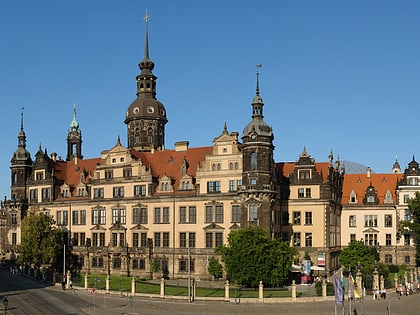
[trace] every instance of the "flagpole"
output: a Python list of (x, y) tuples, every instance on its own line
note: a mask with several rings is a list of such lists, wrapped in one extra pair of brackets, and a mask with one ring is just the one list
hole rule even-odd
[(351, 279), (351, 269), (349, 266), (349, 273), (348, 284), (349, 288), (348, 292), (349, 308), (349, 314), (351, 314), (351, 302), (352, 294), (351, 295), (352, 286), (351, 288), (352, 283), (350, 283)]

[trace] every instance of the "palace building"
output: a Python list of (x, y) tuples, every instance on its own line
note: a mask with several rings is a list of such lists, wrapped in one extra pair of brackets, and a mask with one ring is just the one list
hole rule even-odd
[(338, 256), (341, 249), (341, 209), (344, 169), (330, 152), (327, 162), (316, 162), (304, 148), (296, 162), (274, 162), (274, 132), (264, 119), (263, 111), (264, 105), (259, 86), (259, 74), (257, 70), (255, 95), (251, 103), (250, 120), (241, 132), (229, 132), (226, 123), (209, 146), (192, 148), (187, 141), (175, 143), (174, 149), (167, 149), (165, 143), (166, 107), (156, 98), (157, 78), (153, 73), (154, 63), (149, 56), (147, 20), (144, 56), (139, 64), (140, 74), (136, 77), (137, 87), (136, 99), (127, 107), (124, 121), (127, 126), (127, 144), (123, 145), (119, 137), (113, 147), (102, 151), (96, 159), (83, 157), (82, 136), (75, 106), (67, 137), (67, 153), (64, 161), (55, 153), (49, 154), (40, 146), (33, 159), (27, 150), (22, 113), (21, 126), (18, 136), (18, 146), (11, 159), (11, 198), (1, 203), (5, 225), (2, 248), (4, 260), (13, 259), (19, 253), (21, 219), (29, 209), (46, 213), (54, 217), (56, 224), (63, 232), (64, 241), (78, 260), (67, 264), (78, 264), (83, 272), (150, 277), (187, 278), (189, 261), (192, 275), (196, 280), (209, 278), (208, 263), (216, 247), (225, 244), (231, 231), (249, 226), (258, 226), (266, 230), (271, 237), (289, 242), (299, 250), (302, 259), (307, 252), (314, 263), (330, 274), (339, 267)]

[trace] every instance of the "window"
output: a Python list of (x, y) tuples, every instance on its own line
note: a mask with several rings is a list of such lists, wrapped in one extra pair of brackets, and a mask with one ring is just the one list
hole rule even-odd
[(161, 234), (159, 233), (154, 233), (154, 247), (161, 247)]
[(298, 188), (298, 198), (311, 198), (311, 188)]
[(132, 175), (132, 169), (130, 168), (124, 168), (123, 171), (123, 176), (126, 177), (131, 177)]
[(356, 215), (350, 215), (349, 218), (349, 227), (356, 227)]
[(113, 258), (113, 268), (116, 269), (120, 269), (121, 267), (121, 259), (120, 257), (117, 257)]
[(312, 233), (305, 233), (305, 247), (312, 247)]
[(252, 152), (250, 156), (250, 170), (257, 170), (258, 164), (257, 158), (257, 154), (256, 152)]
[(384, 223), (385, 227), (392, 227), (392, 215), (390, 214), (386, 214), (384, 219)]
[(189, 247), (191, 248), (195, 248), (196, 246), (196, 233), (194, 232), (190, 232), (188, 237), (189, 237), (188, 241), (189, 243)]
[(189, 181), (182, 181), (181, 186), (181, 190), (190, 190), (191, 188), (191, 182)]
[(385, 264), (392, 264), (392, 255), (390, 254), (386, 254), (385, 257)]
[(12, 234), (12, 244), (13, 246), (17, 245), (17, 234), (18, 233), (14, 232)]
[(206, 232), (206, 248), (211, 248), (221, 246), (223, 245), (223, 233), (221, 232)]
[(102, 247), (105, 246), (105, 233), (103, 232), (96, 232), (92, 233), (92, 246), (94, 247), (98, 247), (98, 246)]
[(369, 234), (365, 234), (365, 245), (368, 246), (376, 246), (377, 244), (377, 234), (371, 233)]
[(105, 179), (112, 179), (113, 177), (113, 170), (106, 170), (105, 173)]
[(229, 191), (232, 192), (236, 190), (235, 187), (235, 180), (229, 180)]
[(180, 207), (180, 215), (179, 222), (182, 223), (187, 223), (186, 214), (186, 207)]
[(134, 196), (138, 197), (141, 196), (146, 196), (146, 185), (135, 185), (134, 188)]
[(392, 237), (391, 234), (386, 234), (386, 241), (385, 245), (387, 246), (391, 246), (392, 244), (391, 245), (392, 241)]
[(311, 225), (313, 224), (312, 217), (312, 212), (305, 212), (305, 225)]
[(73, 210), (72, 213), (72, 224), (75, 225), (86, 225), (86, 210)]
[(189, 260), (190, 262), (190, 270), (188, 270), (187, 265), (188, 267), (188, 259), (182, 258), (179, 261), (179, 272), (183, 272), (194, 271), (194, 260), (192, 259)]
[(139, 247), (140, 243), (139, 242), (139, 233), (135, 232), (133, 232), (132, 237), (132, 246), (135, 247)]
[(125, 224), (126, 222), (126, 209), (124, 208), (118, 209), (120, 208), (113, 208), (112, 211), (112, 224), (116, 224), (118, 223)]
[(135, 207), (132, 209), (133, 215), (132, 214), (133, 220), (132, 224), (147, 224), (148, 222), (148, 217), (147, 208), (141, 208)]
[(297, 232), (293, 233), (293, 246), (295, 246), (300, 247), (301, 245), (301, 234), (300, 232)]
[(74, 225), (78, 225), (79, 219), (79, 211), (77, 210), (73, 210), (72, 213), (72, 224)]
[[(187, 207), (183, 206), (181, 207), (180, 208), (180, 223), (192, 223), (192, 224), (196, 223), (196, 207), (194, 206)], [(188, 222), (187, 220), (188, 217)]]
[(220, 181), (209, 181), (211, 182), (207, 182), (207, 192), (209, 193), (216, 192), (220, 192)]
[(214, 205), (216, 206), (211, 205), (207, 205), (205, 209), (205, 222), (208, 223), (214, 222), (217, 223), (223, 223), (224, 212), (223, 209), (223, 205)]
[(310, 170), (300, 170), (299, 173), (299, 179), (308, 179), (312, 178), (310, 176)]
[(141, 234), (140, 232), (140, 246), (143, 247), (147, 247), (147, 234), (146, 232), (142, 232)]
[(405, 235), (404, 233), (404, 244), (405, 246), (409, 246), (410, 244), (410, 234), (406, 233)]
[(57, 211), (57, 216), (56, 221), (57, 225), (68, 225), (68, 211), (66, 210), (64, 211)]
[(104, 188), (94, 188), (94, 199), (100, 199), (104, 198)]
[(83, 232), (77, 233), (79, 232), (75, 232), (74, 234), (73, 232), (73, 237), (72, 242), (73, 246), (85, 246), (86, 244), (86, 240), (85, 233)]
[(169, 246), (170, 241), (169, 238), (169, 232), (163, 232), (162, 234), (162, 238), (163, 240), (162, 245), (164, 248), (168, 248)]
[(301, 223), (301, 212), (299, 211), (293, 211), (293, 215), (292, 213), (293, 219), (293, 224), (296, 225), (300, 225)]
[(356, 234), (350, 234), (350, 241), (351, 243), (356, 242)]
[(41, 190), (42, 196), (42, 200), (45, 201), (49, 200), (49, 199), (51, 195), (51, 189), (49, 188), (42, 188), (42, 192)]
[(196, 207), (194, 206), (190, 206), (189, 209), (189, 223), (196, 223)]
[(258, 206), (256, 205), (250, 205), (248, 211), (249, 211), (248, 216), (248, 221), (251, 222), (256, 222), (258, 219)]
[(377, 215), (365, 215), (365, 227), (377, 227)]
[(105, 208), (94, 208), (96, 209), (92, 209), (92, 225), (102, 225), (106, 224), (106, 215)]
[(239, 223), (240, 221), (240, 206), (238, 205), (232, 205), (232, 223)]
[(392, 203), (392, 195), (390, 191), (387, 191), (385, 197), (385, 203)]
[(409, 199), (409, 195), (408, 194), (404, 194), (403, 197), (404, 203), (408, 203)]
[(30, 201), (34, 203), (38, 202), (38, 190), (36, 189), (31, 189), (30, 192)]
[(154, 209), (154, 223), (161, 223), (161, 208), (159, 207), (155, 208)]
[(120, 197), (124, 197), (124, 187), (113, 187), (113, 197), (116, 198)]
[(92, 257), (92, 267), (97, 267), (102, 268), (104, 266), (103, 257)]
[(409, 257), (408, 255), (404, 257), (404, 261), (406, 264), (410, 264), (411, 258), (410, 260), (410, 255)]
[(213, 233), (207, 232), (206, 235), (206, 248), (213, 248)]
[(113, 247), (116, 247), (118, 243), (118, 234), (116, 233), (112, 233), (111, 236), (111, 243)]
[(12, 213), (11, 216), (11, 224), (13, 225), (17, 225), (17, 220), (18, 222), (17, 217), (17, 213)]
[(180, 248), (185, 248), (187, 243), (186, 237), (186, 233), (185, 232), (181, 232), (180, 235), (180, 245), (179, 243)]

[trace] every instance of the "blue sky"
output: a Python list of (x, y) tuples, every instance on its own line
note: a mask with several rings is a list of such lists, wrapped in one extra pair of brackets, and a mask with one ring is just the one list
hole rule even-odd
[(414, 156), (420, 161), (420, 150), (417, 139), (420, 96), (420, 1), (359, 0), (341, 1), (282, 1), (214, 0), (210, 1), (136, 0), (100, 0), (44, 1), (16, 0), (0, 2), (0, 109), (2, 125), (2, 144), (0, 154), (0, 196), (10, 196), (10, 159), (17, 146), (21, 110), (24, 106), (24, 126), (27, 137), (27, 147), (33, 157), (39, 146), (65, 158), (67, 133), (75, 104), (83, 139), (83, 154), (85, 158), (99, 157), (101, 151), (113, 147), (119, 135), (126, 146), (125, 110), (136, 97), (135, 75), (139, 74), (138, 63), (143, 57), (145, 30), (143, 18), (147, 9), (150, 15), (149, 32), (150, 57), (155, 63), (154, 74), (158, 77), (157, 98), (165, 105), (169, 121), (166, 128), (166, 148), (171, 149), (177, 141), (189, 140), (191, 147), (212, 145), (212, 140), (221, 133), (226, 121), (228, 130), (241, 132), (251, 118), (251, 102), (255, 92), (255, 64), (264, 64), (260, 71), (260, 92), (265, 104), (264, 111), (265, 121), (274, 128), (275, 161), (296, 161), (305, 146), (315, 161), (327, 161), (331, 148), (335, 157), (369, 166), (377, 173), (390, 172), (397, 155), (403, 170)]

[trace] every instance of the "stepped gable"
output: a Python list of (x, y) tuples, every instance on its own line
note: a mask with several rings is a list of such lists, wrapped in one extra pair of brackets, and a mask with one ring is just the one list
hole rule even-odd
[(375, 190), (380, 204), (384, 204), (385, 196), (388, 190), (392, 194), (392, 198), (394, 203), (395, 203), (397, 199), (396, 194), (396, 189), (398, 181), (402, 178), (402, 174), (398, 174), (386, 173), (382, 174), (370, 173), (366, 173), (362, 174), (345, 174), (344, 177), (343, 187), (342, 204), (348, 204), (350, 200), (350, 196), (353, 190), (357, 194), (356, 202), (351, 204), (362, 204), (365, 196), (366, 191), (369, 186), (372, 186)]
[[(282, 162), (278, 163), (275, 163), (275, 169), (277, 173), (278, 174), (284, 177), (289, 178), (290, 176), (294, 171), (296, 162)], [(329, 163), (327, 162), (316, 162), (314, 163), (316, 172), (322, 175), (323, 180), (327, 180), (328, 179), (328, 175)]]
[(154, 177), (160, 178), (166, 175), (172, 179), (173, 183), (173, 187), (178, 187), (181, 174), (182, 163), (184, 159), (188, 162), (187, 174), (195, 178), (198, 166), (202, 165), (207, 155), (212, 154), (213, 150), (213, 146), (204, 146), (206, 147), (189, 148), (186, 150), (169, 150), (150, 152), (141, 152), (134, 150), (130, 151), (134, 158), (140, 159), (145, 166), (150, 168)]

